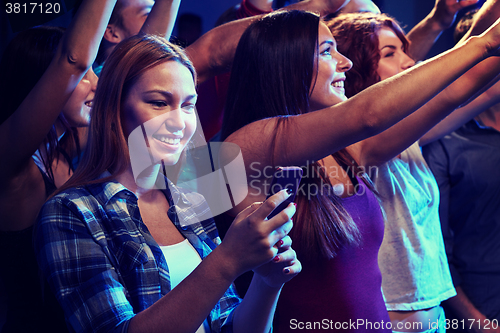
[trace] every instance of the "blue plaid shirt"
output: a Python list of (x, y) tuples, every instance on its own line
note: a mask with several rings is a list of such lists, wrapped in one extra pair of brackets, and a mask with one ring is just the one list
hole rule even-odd
[[(35, 247), (39, 264), (52, 289), (64, 309), (67, 323), (75, 332), (126, 332), (131, 318), (157, 301), (171, 290), (168, 267), (161, 250), (141, 220), (136, 195), (117, 182), (112, 181), (68, 190), (50, 199), (41, 210), (35, 238)], [(168, 217), (197, 251), (201, 258), (205, 258), (221, 241), (204, 197), (196, 193), (185, 192), (170, 183), (169, 188), (164, 193), (170, 205)], [(240, 301), (232, 285), (212, 310), (208, 319), (212, 332), (220, 332), (224, 323), (224, 330), (232, 331), (232, 313)]]

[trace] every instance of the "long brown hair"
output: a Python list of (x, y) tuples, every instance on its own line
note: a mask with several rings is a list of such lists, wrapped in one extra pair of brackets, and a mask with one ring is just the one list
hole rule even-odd
[(377, 72), (380, 57), (378, 33), (383, 27), (387, 27), (393, 30), (397, 36), (402, 41), (404, 53), (408, 51), (409, 42), (400, 26), (395, 19), (385, 14), (366, 13), (350, 13), (342, 14), (326, 22), (332, 34), (337, 42), (338, 51), (353, 61), (353, 66), (346, 74), (345, 89), (347, 97), (351, 97), (370, 86), (380, 81), (381, 79)]
[[(237, 47), (232, 69), (222, 128), (222, 140), (251, 122), (270, 117), (278, 118), (274, 138), (270, 145), (276, 150), (276, 140), (290, 124), (288, 116), (310, 112), (309, 102), (310, 96), (317, 74), (314, 70), (318, 52), (318, 34), (320, 17), (312, 13), (300, 11), (270, 13), (252, 24), (243, 34)], [(360, 233), (352, 218), (344, 208), (340, 199), (334, 192), (328, 176), (322, 166), (314, 161), (304, 167), (304, 172), (308, 176), (303, 178), (301, 186), (318, 188), (322, 192), (312, 196), (299, 192), (296, 197), (297, 207), (295, 225), (290, 234), (301, 250), (299, 254), (300, 259), (332, 258), (338, 253), (339, 249), (360, 243)], [(346, 150), (342, 150), (332, 155), (341, 166), (351, 166), (350, 171), (355, 175), (363, 175), (363, 180), (372, 190), (373, 187), (366, 176)], [(279, 147), (284, 151), (294, 147)]]
[[(80, 164), (74, 174), (58, 192), (68, 188), (87, 184), (104, 182), (114, 178), (128, 167), (130, 163), (130, 157), (127, 142), (122, 129), (121, 118), (122, 105), (127, 95), (129, 90), (144, 72), (153, 67), (168, 61), (176, 61), (188, 68), (193, 75), (193, 79), (196, 83), (196, 73), (189, 59), (181, 49), (160, 37), (151, 35), (132, 36), (118, 44), (107, 60), (100, 77), (92, 111), (88, 143)], [(99, 179), (98, 178), (104, 171), (109, 171), (111, 176)]]

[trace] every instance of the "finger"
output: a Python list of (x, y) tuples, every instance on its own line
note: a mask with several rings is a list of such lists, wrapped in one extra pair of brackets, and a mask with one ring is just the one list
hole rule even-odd
[(235, 220), (242, 220), (247, 217), (253, 213), (262, 206), (263, 203), (261, 202), (254, 202), (239, 213), (235, 218)]
[(299, 260), (295, 260), (292, 265), (284, 267), (283, 270), (283, 274), (293, 276), (298, 274), (301, 272), (302, 268), (301, 262)]
[(287, 235), (279, 240), (274, 246), (276, 248), (281, 252), (285, 251), (292, 246), (292, 242), (291, 238)]
[(264, 220), (270, 213), (291, 195), (291, 193), (288, 193), (286, 188), (273, 195), (264, 201), (264, 202), (259, 208), (259, 209), (252, 214), (255, 218), (260, 220), (260, 219)]
[(273, 262), (288, 265), (292, 265), (295, 260), (297, 260), (296, 253), (292, 248), (288, 248), (287, 250), (278, 254), (273, 258)]
[(285, 237), (286, 237), (293, 227), (293, 221), (291, 220), (287, 220), (286, 222), (270, 232), (269, 236), (269, 240), (270, 244), (274, 244)]
[(283, 237), (288, 234), (288, 233), (293, 225), (288, 224), (292, 221), (292, 218), (296, 211), (296, 206), (294, 203), (290, 203), (284, 210), (278, 214), (271, 218), (265, 226), (269, 232), (276, 231), (278, 238), (273, 242), (276, 242)]

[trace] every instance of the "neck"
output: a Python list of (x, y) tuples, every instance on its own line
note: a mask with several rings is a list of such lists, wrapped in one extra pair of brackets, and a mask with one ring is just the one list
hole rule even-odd
[(122, 173), (116, 177), (116, 180), (128, 189), (136, 194), (137, 197), (140, 198), (146, 196), (152, 192), (158, 189), (156, 183), (160, 169), (160, 165), (156, 164), (145, 170), (136, 178), (134, 176), (131, 166), (130, 166)]

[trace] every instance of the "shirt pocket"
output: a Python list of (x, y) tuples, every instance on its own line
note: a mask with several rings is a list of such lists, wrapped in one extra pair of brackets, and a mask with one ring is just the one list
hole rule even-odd
[(149, 246), (145, 244), (132, 241), (126, 241), (118, 249), (116, 253), (116, 257), (120, 267), (121, 273), (126, 274), (140, 267), (145, 265), (150, 261), (154, 261), (153, 255)]

